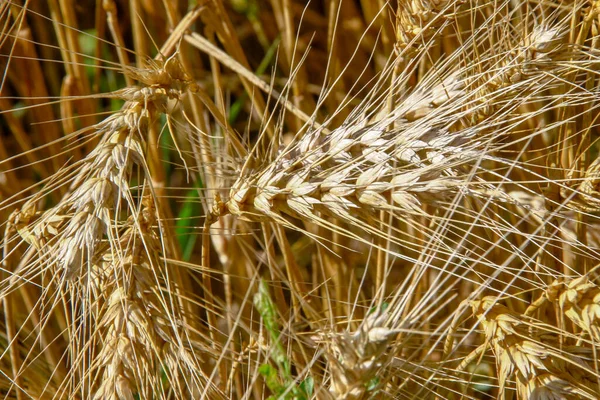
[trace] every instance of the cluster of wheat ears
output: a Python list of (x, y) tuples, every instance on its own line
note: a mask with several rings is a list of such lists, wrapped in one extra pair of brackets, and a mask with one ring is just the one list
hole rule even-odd
[(600, 2), (589, 0), (204, 0), (2, 0), (0, 12), (0, 398), (31, 399), (455, 399), (600, 399), (600, 143)]

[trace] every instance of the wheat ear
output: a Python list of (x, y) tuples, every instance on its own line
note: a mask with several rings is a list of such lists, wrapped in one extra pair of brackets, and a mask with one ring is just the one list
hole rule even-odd
[[(487, 297), (483, 299), (471, 302), (474, 315), (481, 325), (485, 338), (484, 345), (476, 351), (480, 353), (490, 346), (493, 351), (497, 367), (500, 395), (503, 396), (508, 382), (511, 378), (515, 378), (518, 399), (544, 398), (557, 395), (568, 398), (596, 399), (599, 394), (592, 367), (584, 358), (576, 356), (576, 352), (572, 348), (570, 354), (561, 352), (556, 342), (544, 340), (529, 329), (531, 322), (499, 303), (495, 297)], [(473, 360), (475, 357), (468, 357), (464, 360)], [(466, 361), (458, 368), (463, 369)]]
[[(43, 212), (35, 211), (40, 198), (54, 187), (49, 187), (27, 203), (15, 217), (15, 225), (22, 238), (36, 249), (40, 261), (15, 275), (14, 282), (37, 274), (50, 272), (52, 277), (49, 282), (59, 292), (68, 293), (75, 306), (80, 308), (81, 318), (96, 324), (95, 328), (73, 328), (70, 354), (82, 379), (82, 386), (95, 393), (94, 398), (132, 399), (136, 392), (145, 397), (165, 392), (169, 389), (160, 380), (161, 369), (165, 371), (172, 389), (181, 394), (202, 391), (207, 380), (200, 371), (193, 371), (199, 362), (190, 355), (192, 346), (180, 329), (185, 325), (181, 309), (162, 293), (160, 286), (165, 279), (164, 262), (158, 256), (166, 246), (154, 236), (155, 224), (161, 225), (155, 205), (145, 152), (146, 140), (145, 133), (160, 114), (166, 113), (170, 100), (178, 101), (185, 92), (194, 85), (174, 56), (163, 62), (153, 61), (147, 70), (131, 70), (130, 74), (145, 85), (140, 87), (130, 87), (114, 92), (113, 96), (126, 100), (122, 109), (88, 130), (102, 136), (98, 145), (85, 159), (57, 176), (58, 185), (71, 179), (69, 191), (57, 205)], [(130, 184), (134, 177), (139, 180), (135, 187)], [(85, 364), (80, 361), (89, 356), (92, 360)], [(106, 337), (98, 342), (100, 332)], [(143, 207), (140, 198), (146, 199)]]

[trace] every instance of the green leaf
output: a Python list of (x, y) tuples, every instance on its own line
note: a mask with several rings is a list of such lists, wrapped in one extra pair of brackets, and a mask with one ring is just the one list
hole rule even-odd
[(303, 393), (303, 398), (308, 400), (312, 397), (314, 389), (314, 379), (310, 376), (306, 378), (298, 385)]
[(277, 309), (270, 296), (268, 288), (265, 282), (262, 279), (259, 284), (258, 291), (254, 297), (254, 304), (262, 318), (263, 322), (271, 340), (271, 351), (270, 355), (272, 360), (277, 364), (285, 380), (291, 379), (291, 373), (290, 364), (286, 354), (279, 340), (280, 334), (279, 329)]
[[(387, 302), (383, 302), (380, 307), (379, 309), (381, 313), (385, 312), (388, 307), (389, 307), (389, 303)], [(367, 315), (369, 315), (373, 313), (378, 310), (378, 307), (376, 306), (374, 307), (372, 307), (368, 310)]]
[(379, 385), (380, 383), (380, 379), (376, 377), (375, 377), (368, 382), (366, 387), (367, 391), (372, 391), (376, 389)]
[(277, 369), (269, 364), (263, 364), (259, 369), (259, 373), (265, 378), (265, 382), (267, 386), (275, 396), (273, 400), (277, 399), (286, 400), (308, 400), (312, 395), (314, 388), (314, 382), (313, 378), (309, 376), (297, 385), (292, 376), (291, 364), (283, 347), (279, 340), (280, 336), (280, 328), (278, 322), (278, 315), (276, 306), (270, 296), (267, 285), (264, 280), (260, 280), (258, 287), (258, 291), (255, 295), (253, 301), (256, 308), (261, 316), (262, 320), (270, 339), (270, 357), (277, 366)]
[(277, 369), (269, 364), (264, 364), (259, 367), (259, 372), (263, 377), (268, 388), (277, 396), (281, 395), (285, 391), (285, 387), (281, 384), (279, 379)]

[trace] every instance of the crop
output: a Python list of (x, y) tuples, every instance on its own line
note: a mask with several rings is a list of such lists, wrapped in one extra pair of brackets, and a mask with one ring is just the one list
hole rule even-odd
[(5, 398), (148, 399), (160, 398), (257, 399), (596, 399), (600, 397), (599, 346), (600, 337), (599, 226), (598, 90), (600, 7), (595, 1), (354, 1), (238, 0), (22, 1), (0, 1), (0, 115), (0, 220), (2, 227), (0, 282), (0, 392)]

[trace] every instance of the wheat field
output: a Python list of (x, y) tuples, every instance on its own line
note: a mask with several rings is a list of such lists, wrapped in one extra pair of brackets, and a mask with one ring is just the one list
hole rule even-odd
[(0, 397), (6, 399), (296, 399), (489, 399), (600, 399), (600, 369), (600, 2), (588, 0), (311, 0), (0, 0)]

